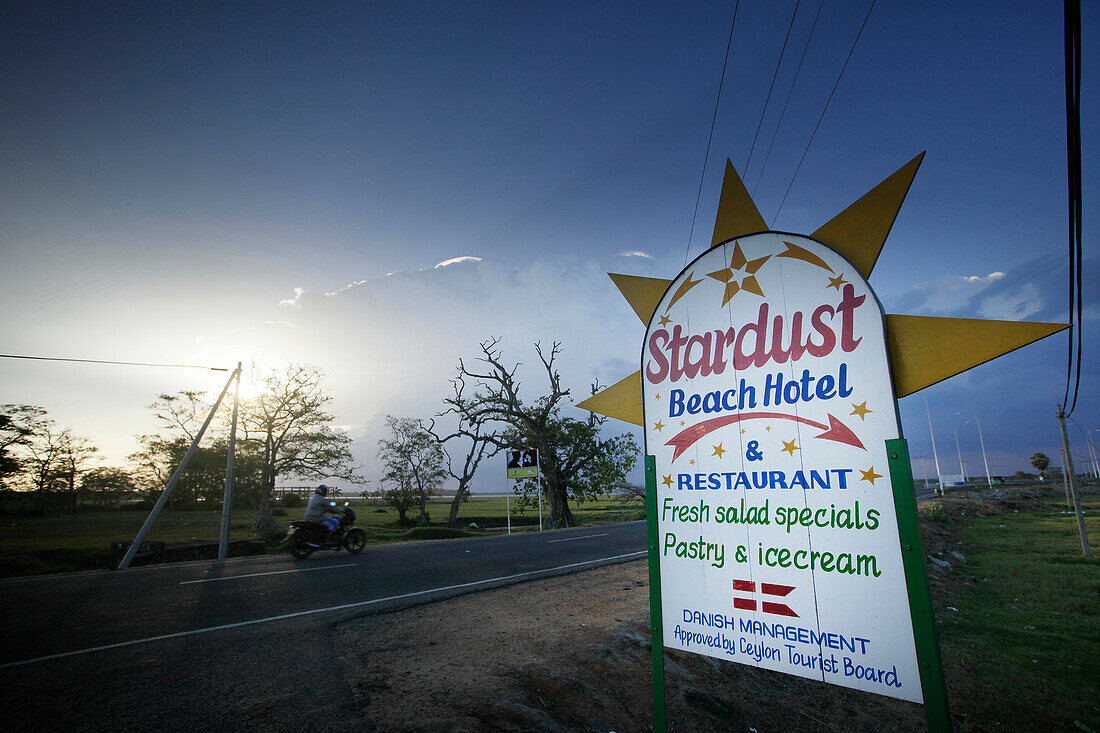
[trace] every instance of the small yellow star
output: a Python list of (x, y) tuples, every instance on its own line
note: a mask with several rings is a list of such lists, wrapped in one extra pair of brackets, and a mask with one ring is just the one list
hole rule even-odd
[(721, 443), (713, 447), (714, 449), (712, 456), (718, 456), (720, 459), (726, 451), (723, 447)]
[(680, 425), (685, 427), (686, 423), (685, 421), (681, 421)]
[(671, 475), (663, 476), (663, 482), (662, 480), (663, 485), (670, 487), (673, 485), (673, 480)]
[(658, 431), (662, 430), (664, 426), (662, 422), (659, 421), (654, 424), (654, 430)]
[(874, 411), (866, 407), (866, 400), (858, 405), (854, 403), (852, 403), (854, 410), (849, 414), (853, 415), (857, 415), (862, 419), (860, 420), (865, 420), (865, 415)]
[(874, 485), (875, 479), (883, 477), (882, 475), (874, 473), (873, 465), (870, 469), (866, 470), (860, 470), (862, 475), (860, 481), (868, 481)]
[(783, 452), (788, 452), (792, 457), (795, 450), (801, 450), (796, 444), (796, 440), (791, 441), (782, 441), (784, 447), (782, 449)]
[(746, 429), (742, 428), (740, 431), (741, 434), (745, 434), (747, 432)]
[(663, 315), (659, 320), (659, 324), (662, 326), (668, 325), (671, 321), (672, 320), (666, 316), (668, 315)]
[(839, 293), (840, 289), (840, 286), (846, 283), (842, 274), (834, 278), (828, 278), (829, 284), (827, 287), (835, 288)]
[(689, 462), (690, 465), (694, 465), (695, 464), (695, 460), (693, 459), (692, 458)]
[(655, 397), (655, 399), (659, 400), (661, 399), (661, 395), (660, 394), (656, 394)]
[(770, 431), (771, 429), (771, 427), (770, 426), (766, 426), (765, 429), (765, 431)]

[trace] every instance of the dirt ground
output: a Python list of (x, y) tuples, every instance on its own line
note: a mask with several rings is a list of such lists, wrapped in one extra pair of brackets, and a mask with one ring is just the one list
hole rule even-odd
[[(347, 622), (338, 632), (337, 648), (348, 650), (344, 660), (369, 731), (642, 731), (652, 729), (651, 663), (649, 650), (648, 573), (645, 560), (480, 593), (397, 612), (367, 616)], [(924, 715), (921, 706), (690, 654), (667, 652), (665, 661), (668, 729), (683, 731), (888, 731), (924, 729)]]
[[(336, 647), (345, 650), (343, 662), (368, 731), (643, 731), (653, 729), (647, 564), (641, 560), (474, 594), (442, 602), (348, 620), (337, 631)], [(669, 651), (665, 656), (667, 719), (670, 731), (851, 731), (855, 733), (926, 730), (922, 706), (697, 655)], [(1020, 505), (1015, 502), (1051, 496), (1051, 488), (1035, 491), (999, 491), (981, 498), (958, 497), (943, 501), (944, 521), (921, 520), (929, 583), (938, 617), (972, 579), (944, 569), (966, 562), (967, 547), (953, 529), (965, 515), (1001, 514)], [(974, 695), (985, 694), (967, 685), (958, 661), (945, 657), (944, 666), (957, 730), (984, 730), (983, 723), (967, 713)]]

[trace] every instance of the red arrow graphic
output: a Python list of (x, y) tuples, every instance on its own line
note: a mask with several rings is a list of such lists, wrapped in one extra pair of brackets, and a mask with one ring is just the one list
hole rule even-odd
[(777, 412), (757, 412), (726, 415), (706, 420), (683, 430), (665, 444), (675, 447), (673, 461), (700, 438), (722, 427), (745, 420), (769, 418), (790, 420), (806, 424), (826, 431), (813, 437), (830, 440), (854, 446), (866, 450), (859, 438), (845, 425), (832, 414), (828, 414), (829, 424), (827, 425), (809, 419)]

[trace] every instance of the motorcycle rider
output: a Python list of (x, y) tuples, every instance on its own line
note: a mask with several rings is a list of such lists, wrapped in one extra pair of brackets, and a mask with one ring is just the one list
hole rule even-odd
[(328, 487), (323, 484), (317, 487), (307, 506), (304, 521), (318, 523), (329, 532), (326, 539), (331, 539), (339, 529), (340, 524), (338, 519), (334, 517), (326, 517), (325, 513), (341, 513), (334, 503), (327, 500)]

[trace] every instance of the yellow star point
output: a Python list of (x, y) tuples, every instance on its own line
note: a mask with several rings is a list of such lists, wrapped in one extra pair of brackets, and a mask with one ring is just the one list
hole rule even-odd
[(712, 447), (715, 449), (712, 455), (721, 458), (726, 451), (722, 446), (722, 443)]
[(784, 447), (782, 449), (783, 452), (788, 452), (792, 457), (795, 450), (801, 450), (796, 444), (796, 440), (791, 441), (782, 441)]
[(854, 409), (850, 414), (859, 416), (861, 420), (865, 420), (865, 415), (874, 411), (866, 407), (866, 401), (859, 404), (851, 403)]
[(668, 315), (664, 315), (659, 318), (659, 323), (661, 326), (665, 326), (671, 323), (671, 319), (666, 316)]
[(868, 481), (874, 485), (876, 479), (883, 476), (874, 472), (874, 468), (872, 465), (868, 470), (864, 470), (860, 469), (862, 475), (860, 481)]
[(680, 425), (685, 427), (686, 423), (685, 421), (681, 421)]
[(834, 288), (839, 292), (841, 288), (839, 287), (843, 284), (847, 283), (842, 274), (834, 278), (828, 278), (830, 284), (826, 287)]
[(659, 393), (654, 395), (656, 400), (660, 400), (661, 399), (661, 395)]
[(694, 465), (695, 464), (695, 460), (693, 459), (692, 458), (689, 462), (690, 465)]
[(659, 421), (654, 424), (654, 430), (659, 431), (663, 430), (664, 424)]
[(662, 484), (666, 486), (671, 487), (673, 483), (672, 475), (668, 475), (663, 477)]
[(764, 427), (765, 431), (770, 431), (771, 429), (771, 427), (769, 426)]

